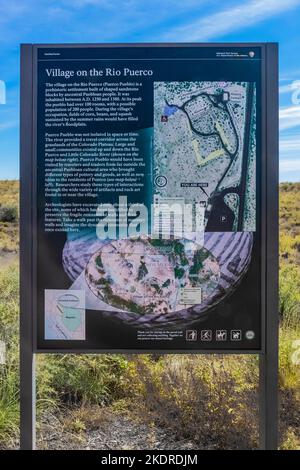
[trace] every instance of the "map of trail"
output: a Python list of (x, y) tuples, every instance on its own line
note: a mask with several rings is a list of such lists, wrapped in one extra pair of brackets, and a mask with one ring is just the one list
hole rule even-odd
[(183, 199), (185, 203), (201, 203), (205, 208), (205, 231), (256, 231), (256, 225), (256, 112), (256, 99), (255, 84), (246, 82), (154, 82), (154, 158), (153, 165), (155, 190), (154, 197), (160, 200)]

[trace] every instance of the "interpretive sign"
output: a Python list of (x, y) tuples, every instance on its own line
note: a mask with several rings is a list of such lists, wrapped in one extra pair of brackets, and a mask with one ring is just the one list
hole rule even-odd
[(267, 168), (265, 131), (267, 122), (266, 90), (269, 72), (266, 65), (267, 45), (140, 44), (136, 45), (32, 45), (32, 68), (27, 71), (32, 81), (32, 100), (28, 105), (32, 108), (31, 150), (22, 156), (31, 170), (25, 185), (32, 201), (32, 221), (22, 221), (32, 228), (31, 272), (28, 278), (32, 292), (34, 350), (39, 351), (196, 351), (203, 350), (256, 352), (264, 349), (264, 329), (266, 313), (266, 182)]

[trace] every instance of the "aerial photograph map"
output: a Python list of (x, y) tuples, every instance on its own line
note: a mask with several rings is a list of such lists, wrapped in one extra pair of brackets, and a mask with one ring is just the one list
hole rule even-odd
[(87, 282), (93, 292), (107, 302), (120, 308), (127, 309), (140, 314), (156, 312), (162, 314), (193, 306), (188, 304), (188, 300), (180, 289), (198, 287), (198, 302), (207, 297), (215, 290), (219, 280), (219, 266), (215, 259), (206, 249), (193, 246), (193, 242), (181, 240), (169, 241), (153, 239), (141, 239), (136, 241), (130, 240), (118, 240), (106, 245), (92, 257), (86, 268)]
[(200, 204), (204, 213), (202, 222), (203, 238), (201, 244), (194, 232), (184, 233), (181, 238), (158, 236), (152, 225), (152, 233), (142, 235), (134, 239), (101, 240), (89, 232), (74, 234), (67, 239), (63, 252), (63, 267), (72, 282), (71, 290), (84, 291), (86, 308), (120, 320), (132, 326), (186, 325), (196, 321), (232, 293), (240, 283), (250, 265), (253, 242), (253, 233), (256, 229), (256, 92), (254, 83), (238, 82), (154, 82), (154, 146), (152, 166), (153, 172), (153, 201), (169, 204), (173, 201), (191, 205)]
[(256, 196), (255, 167), (256, 146), (255, 135), (256, 128), (255, 101), (255, 83), (239, 82), (206, 82), (154, 82), (154, 172), (155, 194), (162, 198), (184, 198), (185, 203), (201, 202), (206, 207), (205, 216), (205, 226), (207, 231), (255, 231), (255, 200)]

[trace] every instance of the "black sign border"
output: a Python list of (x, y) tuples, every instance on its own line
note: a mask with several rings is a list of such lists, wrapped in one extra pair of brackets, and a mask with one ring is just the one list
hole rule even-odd
[[(21, 342), (33, 353), (102, 353), (125, 354), (140, 353), (145, 354), (155, 352), (159, 354), (265, 354), (270, 349), (277, 352), (278, 348), (278, 57), (278, 47), (276, 43), (123, 43), (106, 44), (21, 44), (21, 99), (20, 110), (21, 118), (20, 141), (20, 273), (20, 326)], [(113, 48), (115, 47), (197, 47), (234, 48), (259, 47), (261, 51), (261, 77), (262, 81), (261, 124), (261, 231), (262, 236), (261, 257), (261, 327), (262, 337), (260, 349), (200, 349), (148, 349), (42, 349), (37, 347), (37, 330), (36, 281), (37, 277), (36, 260), (36, 205), (37, 197), (35, 168), (37, 151), (36, 144), (37, 99), (36, 95), (37, 85), (37, 62), (38, 50), (44, 48)]]

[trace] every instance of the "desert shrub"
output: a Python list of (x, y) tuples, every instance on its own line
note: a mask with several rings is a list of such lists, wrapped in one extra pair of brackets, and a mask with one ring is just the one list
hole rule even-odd
[(281, 266), (279, 276), (279, 285), (280, 291), (279, 302), (280, 314), (283, 326), (291, 328), (300, 326), (300, 270), (298, 266), (294, 265), (285, 264)]
[(19, 181), (17, 180), (1, 180), (0, 183), (0, 198), (1, 204), (5, 205), (14, 206), (18, 207), (19, 197)]
[(280, 229), (282, 233), (284, 232), (290, 235), (300, 235), (300, 222), (299, 218), (300, 206), (300, 183), (282, 183), (280, 186)]
[(18, 181), (0, 181), (0, 252), (17, 252), (19, 243), (18, 242), (19, 237), (18, 222), (18, 209), (19, 187)]
[(18, 216), (18, 210), (16, 206), (0, 205), (0, 222), (14, 222), (17, 220)]
[(18, 314), (19, 310), (18, 301), (18, 267), (14, 265), (1, 270), (0, 275), (0, 340), (4, 342), (6, 346), (6, 363), (0, 366), (0, 445), (1, 447), (10, 445), (17, 436), (18, 432), (19, 418), (19, 388), (18, 365), (19, 358), (18, 351)]
[(285, 233), (281, 233), (279, 241), (280, 255), (283, 262), (293, 263), (298, 264), (297, 262), (299, 257), (300, 249), (300, 235), (294, 236)]
[(295, 192), (300, 191), (300, 183), (298, 182), (282, 182), (280, 185), (280, 193), (282, 194), (286, 192), (290, 192), (294, 193)]
[[(300, 365), (296, 357), (297, 351), (300, 347), (298, 343), (300, 339), (300, 327), (298, 330), (293, 328), (281, 328), (279, 338), (280, 344), (279, 367), (279, 371), (280, 385), (281, 389), (290, 390), (296, 390), (296, 396), (298, 395), (300, 400)], [(300, 359), (300, 353), (299, 356)]]
[(293, 429), (294, 428), (289, 428), (284, 434), (282, 443), (280, 446), (280, 450), (300, 450), (300, 440)]
[(107, 404), (115, 400), (123, 397), (123, 390), (122, 383), (127, 363), (126, 359), (121, 356), (99, 355), (55, 355), (51, 356), (38, 356), (38, 374), (40, 386), (40, 392), (39, 396), (42, 401), (46, 396), (58, 399), (63, 403), (76, 404)]
[(5, 228), (1, 226), (2, 224), (0, 226), (0, 254), (2, 250), (3, 253), (16, 253), (18, 249), (18, 234), (14, 232), (15, 233), (12, 233)]
[(140, 403), (141, 412), (145, 413), (145, 407), (155, 418), (157, 423), (172, 430), (178, 439), (192, 439), (196, 444), (209, 448), (252, 448), (257, 446), (257, 433), (256, 424), (257, 402), (256, 392), (257, 378), (257, 369), (254, 358), (246, 358), (242, 359), (195, 356), (166, 356), (157, 361), (153, 361), (150, 356), (140, 356), (135, 359), (130, 382), (135, 406)]

